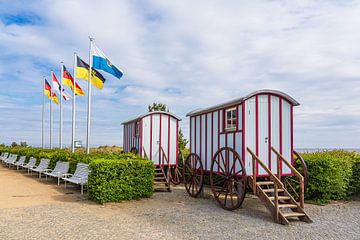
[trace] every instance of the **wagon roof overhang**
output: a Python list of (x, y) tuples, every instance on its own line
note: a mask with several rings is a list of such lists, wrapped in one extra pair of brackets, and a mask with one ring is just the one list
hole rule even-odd
[(138, 116), (137, 117), (126, 121), (121, 123), (123, 125), (130, 123), (135, 122), (149, 115), (156, 114), (162, 114), (171, 116), (179, 121), (181, 121), (181, 118), (172, 113), (163, 111), (155, 111), (151, 112), (148, 112)]
[(263, 89), (265, 90), (261, 90), (255, 91), (243, 97), (237, 98), (227, 102), (210, 107), (201, 109), (197, 109), (192, 111), (186, 114), (188, 115), (185, 116), (193, 116), (209, 112), (233, 106), (237, 104), (240, 104), (250, 98), (257, 95), (263, 94), (267, 94), (279, 96), (285, 99), (291, 104), (294, 106), (296, 106), (300, 105), (300, 103), (296, 101), (296, 100), (285, 93), (277, 90), (273, 90)]

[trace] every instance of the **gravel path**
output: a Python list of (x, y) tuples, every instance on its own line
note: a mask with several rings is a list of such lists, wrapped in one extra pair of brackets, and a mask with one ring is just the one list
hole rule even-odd
[[(27, 204), (22, 207), (2, 207), (5, 203), (0, 201), (0, 239), (360, 239), (360, 201), (345, 202), (323, 206), (307, 205), (306, 210), (312, 218), (315, 223), (309, 224), (293, 220), (289, 226), (282, 226), (273, 222), (268, 212), (258, 199), (250, 195), (245, 200), (242, 208), (232, 212), (225, 211), (218, 206), (214, 199), (206, 192), (204, 198), (196, 199), (190, 198), (182, 187), (177, 187), (170, 193), (155, 193), (151, 198), (138, 201), (133, 201), (114, 204), (100, 205), (87, 200), (78, 194), (78, 189), (72, 188), (59, 191), (51, 197), (54, 201), (42, 203), (37, 195), (37, 204)], [(49, 192), (62, 188), (53, 183), (45, 183), (41, 180), (33, 179), (35, 184), (49, 188)], [(22, 196), (14, 195), (8, 197), (14, 202), (26, 199), (30, 202), (34, 193)], [(4, 175), (0, 175), (0, 186), (4, 179)], [(15, 172), (19, 179), (23, 174)], [(0, 187), (0, 195), (7, 194), (3, 192)]]

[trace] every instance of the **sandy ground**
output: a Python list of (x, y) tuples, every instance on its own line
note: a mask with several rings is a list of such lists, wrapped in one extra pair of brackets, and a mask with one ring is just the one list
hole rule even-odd
[(0, 239), (145, 239), (308, 239), (360, 239), (360, 201), (342, 202), (325, 206), (307, 205), (306, 210), (315, 222), (311, 224), (295, 221), (288, 226), (284, 226), (274, 223), (266, 209), (257, 198), (248, 195), (243, 204), (242, 208), (232, 212), (225, 211), (218, 206), (210, 194), (206, 192), (205, 197), (196, 199), (189, 197), (183, 187), (175, 187), (171, 193), (155, 193), (151, 198), (142, 200), (100, 205), (86, 199), (86, 195), (81, 197), (78, 186), (71, 186), (65, 189), (63, 184), (57, 186), (56, 180), (39, 179), (36, 175), (30, 176), (24, 172), (13, 170), (0, 166)]

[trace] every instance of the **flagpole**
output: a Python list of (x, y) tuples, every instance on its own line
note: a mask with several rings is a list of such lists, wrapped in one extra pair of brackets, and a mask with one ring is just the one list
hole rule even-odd
[(42, 101), (42, 127), (41, 144), (41, 145), (43, 149), (45, 145), (44, 144), (44, 137), (45, 139), (44, 132), (44, 120), (45, 108), (44, 104), (45, 106), (45, 96), (44, 92), (45, 86), (45, 76), (43, 76), (43, 80), (42, 93), (43, 98)]
[(91, 123), (90, 119), (91, 115), (91, 88), (92, 70), (92, 43), (94, 39), (89, 36), (90, 43), (89, 50), (89, 67), (88, 86), (88, 105), (87, 124), (87, 134), (86, 149), (86, 153), (89, 154), (90, 152), (90, 129)]
[(72, 115), (72, 153), (76, 152), (75, 151), (75, 136), (76, 132), (75, 131), (76, 111), (75, 106), (76, 108), (76, 99), (75, 101), (76, 93), (76, 69), (77, 55), (75, 51), (74, 53), (74, 57), (73, 74), (73, 98)]
[(63, 92), (62, 84), (63, 68), (63, 62), (61, 62), (60, 81), (59, 80), (60, 88), (60, 97), (59, 95), (60, 99), (60, 119), (59, 136), (59, 148), (62, 149), (62, 132), (63, 128), (62, 123), (62, 90)]
[[(52, 149), (52, 105), (53, 89), (53, 81), (51, 80), (50, 98), (50, 149)], [(51, 76), (53, 75), (53, 71), (51, 71)]]

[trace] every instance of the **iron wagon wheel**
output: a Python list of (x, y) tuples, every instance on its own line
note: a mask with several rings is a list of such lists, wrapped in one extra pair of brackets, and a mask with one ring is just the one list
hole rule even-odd
[(185, 186), (186, 190), (191, 197), (197, 197), (202, 190), (203, 186), (203, 166), (200, 157), (196, 154), (195, 153), (191, 153), (186, 159), (184, 166), (184, 176)]
[(130, 151), (131, 153), (138, 154), (138, 149), (136, 147), (132, 147)]
[(229, 210), (234, 210), (240, 207), (245, 197), (246, 189), (246, 184), (247, 180), (245, 167), (238, 153), (234, 149), (227, 147), (223, 147), (218, 150), (213, 157), (211, 165), (210, 174), (210, 180), (211, 188), (215, 198), (222, 208)]
[(171, 168), (171, 173), (170, 177), (171, 182), (175, 185), (178, 185), (183, 182), (183, 174), (184, 158), (181, 150), (179, 150), (178, 153), (178, 162), (177, 166)]

